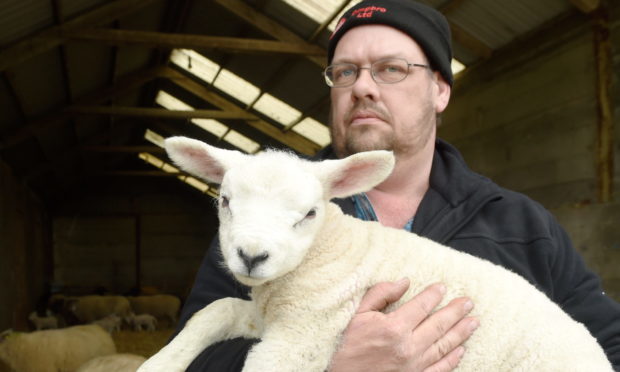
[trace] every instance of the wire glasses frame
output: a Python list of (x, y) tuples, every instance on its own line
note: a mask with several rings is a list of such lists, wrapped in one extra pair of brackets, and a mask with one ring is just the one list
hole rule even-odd
[(334, 87), (338, 88), (352, 86), (357, 80), (361, 70), (368, 69), (372, 78), (376, 83), (385, 84), (391, 84), (399, 82), (403, 80), (408, 76), (410, 67), (413, 66), (415, 67), (430, 68), (429, 65), (422, 64), (410, 63), (404, 59), (398, 58), (386, 58), (374, 62), (368, 67), (360, 67), (352, 63), (340, 63), (329, 65), (323, 72), (326, 84), (330, 87)]

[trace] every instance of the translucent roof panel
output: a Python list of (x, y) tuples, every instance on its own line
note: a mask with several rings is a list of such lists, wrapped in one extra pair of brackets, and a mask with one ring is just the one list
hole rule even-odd
[(148, 141), (162, 148), (164, 148), (164, 137), (153, 131), (149, 129), (147, 129), (145, 133), (144, 138)]
[(342, 3), (343, 0), (284, 0), (284, 2), (290, 5), (306, 15), (310, 18), (318, 22), (319, 24), (324, 22)]
[(256, 142), (236, 131), (232, 130), (223, 138), (228, 142), (248, 153), (252, 154), (260, 149), (260, 145)]
[(182, 180), (186, 183), (203, 192), (204, 192), (208, 191), (210, 187), (205, 183), (193, 177), (189, 176), (187, 176)]
[(186, 49), (174, 49), (171, 54), (170, 58), (171, 62), (210, 84), (212, 83), (220, 68), (220, 66), (214, 62), (198, 53), (192, 50)]
[(451, 64), (451, 69), (454, 75), (462, 71), (467, 67), (459, 61), (455, 59), (452, 59)]
[(176, 110), (193, 111), (194, 109), (193, 107), (180, 100), (166, 92), (162, 90), (160, 90), (157, 95), (155, 100), (157, 104), (158, 104), (169, 110)]
[[(217, 197), (218, 190), (213, 187), (211, 187), (207, 184), (191, 176), (179, 174), (178, 179), (187, 184), (199, 190), (208, 194), (213, 197)], [(138, 157), (143, 160), (155, 167), (163, 170), (168, 173), (180, 173), (179, 169), (175, 167), (153, 155), (148, 153), (139, 153)]]
[(160, 169), (163, 167), (164, 163), (162, 160), (148, 153), (143, 152), (138, 154), (138, 157), (143, 160), (157, 168)]
[(349, 3), (332, 21), (328, 26), (328, 30), (333, 31), (334, 30), (336, 25), (340, 18), (348, 9), (362, 1), (360, 0), (353, 0), (349, 2)]
[(293, 127), (293, 131), (294, 131), (306, 137), (321, 146), (327, 146), (330, 142), (330, 137), (329, 130), (326, 126), (315, 120), (309, 117), (307, 117), (301, 121)]
[(216, 120), (212, 119), (202, 119), (192, 119), (191, 121), (198, 126), (207, 131), (211, 133), (220, 139), (228, 130), (228, 126)]
[(276, 98), (269, 94), (265, 93), (258, 100), (254, 105), (253, 108), (274, 120), (284, 126), (288, 126), (298, 120), (301, 116), (301, 112), (292, 107), (286, 103)]
[(231, 96), (234, 97), (247, 105), (251, 104), (256, 99), (260, 93), (260, 89), (237, 75), (225, 69), (223, 69), (214, 82), (213, 85), (217, 88), (225, 92)]

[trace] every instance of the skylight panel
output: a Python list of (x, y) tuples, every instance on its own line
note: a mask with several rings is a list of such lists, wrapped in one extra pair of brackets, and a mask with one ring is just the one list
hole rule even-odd
[(216, 63), (198, 53), (193, 50), (185, 49), (174, 49), (169, 60), (176, 65), (198, 77), (208, 83), (211, 84), (217, 75), (220, 68), (220, 66)]
[(205, 192), (209, 190), (209, 185), (193, 177), (189, 176), (187, 176), (183, 181), (191, 186), (203, 192)]
[(223, 138), (228, 142), (241, 149), (248, 153), (252, 154), (259, 150), (260, 145), (256, 142), (236, 131), (232, 130)]
[(194, 109), (193, 107), (180, 100), (166, 92), (162, 90), (160, 90), (157, 95), (155, 100), (157, 104), (158, 104), (169, 110), (176, 110), (193, 111)]
[(337, 23), (340, 19), (343, 14), (350, 8), (362, 1), (363, 0), (353, 0), (349, 2), (349, 3), (332, 21), (328, 26), (328, 30), (332, 32), (335, 28)]
[(253, 108), (274, 120), (284, 126), (291, 124), (298, 120), (301, 116), (301, 112), (282, 101), (268, 94), (264, 93), (254, 105)]
[(162, 148), (164, 148), (164, 137), (153, 131), (149, 129), (147, 129), (145, 133), (144, 138), (148, 141)]
[(180, 173), (176, 178), (187, 184), (201, 191), (206, 193), (212, 197), (216, 198), (218, 194), (218, 190), (214, 187), (211, 187), (207, 184), (191, 176), (186, 175), (181, 173), (179, 169), (151, 154), (142, 152), (144, 153), (138, 153), (138, 157), (143, 160), (155, 167), (163, 170), (168, 173)]
[(330, 136), (328, 128), (324, 125), (317, 121), (309, 117), (307, 117), (293, 127), (292, 130), (297, 133), (302, 135), (321, 146), (327, 146), (330, 142)]
[(197, 118), (199, 119), (192, 119), (191, 121), (198, 126), (207, 131), (211, 133), (220, 139), (228, 130), (228, 126), (216, 120), (212, 119), (203, 119)]
[(306, 15), (310, 18), (314, 20), (318, 23), (322, 23), (342, 4), (342, 0), (284, 0), (284, 2), (290, 5)]
[[(216, 120), (212, 119), (193, 118), (190, 121), (201, 128), (211, 133), (221, 139), (229, 129), (228, 126)], [(156, 102), (169, 110), (184, 110), (191, 111), (195, 109), (193, 107), (180, 100), (164, 91), (160, 90), (157, 95)], [(258, 146), (260, 146), (250, 139), (244, 140), (234, 137), (234, 140), (239, 143), (243, 143), (244, 147), (238, 146), (241, 149), (246, 150), (246, 148), (253, 148), (254, 146), (247, 141), (251, 141)], [(230, 142), (234, 145), (238, 144)]]
[(460, 72), (464, 70), (466, 67), (464, 64), (459, 61), (455, 59), (452, 59), (451, 62), (451, 69), (453, 74), (455, 75)]
[(143, 152), (138, 154), (139, 158), (143, 160), (157, 168), (161, 168), (162, 167), (164, 162), (160, 159), (148, 153)]
[(214, 82), (213, 85), (217, 88), (225, 92), (231, 96), (234, 97), (247, 105), (251, 104), (256, 99), (260, 93), (260, 89), (237, 75), (225, 69), (223, 69)]

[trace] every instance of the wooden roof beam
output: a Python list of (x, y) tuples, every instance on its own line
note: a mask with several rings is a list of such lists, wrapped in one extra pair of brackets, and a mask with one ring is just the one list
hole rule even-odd
[(303, 41), (282, 41), (212, 36), (170, 33), (106, 29), (91, 29), (62, 34), (70, 39), (102, 42), (114, 45), (126, 45), (137, 44), (155, 48), (162, 48), (215, 49), (229, 52), (242, 53), (271, 53), (294, 54), (324, 57), (326, 53), (323, 48)]
[[(91, 93), (75, 101), (77, 105), (84, 104), (98, 104), (124, 92), (139, 88), (143, 85), (158, 77), (165, 77), (168, 69), (164, 70), (161, 66), (144, 71), (140, 71), (126, 76), (118, 80), (116, 85)], [(73, 115), (66, 111), (66, 106), (56, 111), (47, 115), (24, 124), (17, 130), (0, 139), (0, 149), (2, 149), (13, 146), (30, 137), (35, 135), (40, 131), (61, 124)]]
[[(273, 37), (278, 40), (283, 41), (297, 43), (307, 43), (304, 39), (294, 33), (284, 26), (257, 11), (247, 4), (240, 0), (213, 0), (218, 4), (227, 9), (236, 15), (263, 32)], [(326, 65), (325, 51), (322, 56), (307, 56), (312, 61), (324, 69)]]
[(194, 118), (211, 119), (228, 119), (257, 120), (256, 116), (248, 112), (237, 110), (233, 111), (211, 110), (198, 109), (196, 110), (170, 110), (162, 108), (131, 107), (117, 106), (99, 106), (75, 105), (67, 108), (65, 112), (72, 114), (101, 115), (124, 116), (148, 118), (169, 118), (190, 119)]

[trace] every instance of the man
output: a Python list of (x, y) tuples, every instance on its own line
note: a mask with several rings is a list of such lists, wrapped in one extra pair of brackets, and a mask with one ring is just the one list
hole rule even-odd
[[(326, 82), (331, 86), (331, 123), (332, 147), (322, 152), (321, 157), (343, 157), (357, 152), (376, 149), (393, 150), (396, 157), (395, 170), (387, 180), (369, 192), (338, 202), (345, 212), (364, 219), (377, 219), (384, 225), (406, 229), (454, 248), (490, 260), (520, 274), (537, 286), (574, 318), (585, 324), (602, 345), (616, 368), (620, 368), (620, 305), (603, 295), (598, 277), (587, 269), (563, 230), (544, 208), (522, 195), (501, 188), (485, 178), (470, 171), (459, 154), (453, 147), (436, 137), (437, 117), (447, 107), (452, 87), (450, 32), (446, 19), (434, 9), (412, 1), (399, 0), (366, 0), (345, 12), (329, 42), (328, 55), (329, 66), (325, 71)], [(329, 371), (450, 371), (456, 367), (466, 348), (462, 346), (478, 325), (478, 320), (467, 316), (474, 305), (466, 298), (455, 299), (445, 307), (432, 312), (442, 299), (442, 284), (433, 285), (392, 313), (384, 314), (381, 310), (398, 299), (407, 290), (407, 280), (394, 283), (381, 283), (368, 291), (343, 336), (341, 345), (332, 360)], [(248, 289), (237, 284), (219, 266), (219, 248), (216, 240), (208, 252), (182, 314), (179, 330), (196, 310), (219, 298), (228, 296), (245, 297)], [(188, 370), (193, 371), (239, 371), (252, 340), (235, 339), (214, 345), (201, 354)]]

